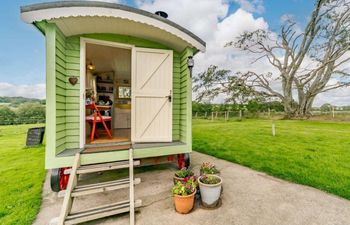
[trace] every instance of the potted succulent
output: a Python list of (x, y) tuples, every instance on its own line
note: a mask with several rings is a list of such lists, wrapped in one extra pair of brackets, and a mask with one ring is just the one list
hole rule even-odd
[(185, 214), (189, 213), (192, 209), (194, 205), (194, 201), (196, 192), (196, 186), (197, 186), (196, 182), (192, 177), (185, 182), (178, 181), (174, 186), (172, 189), (172, 194), (173, 192), (174, 198), (175, 208), (178, 213)]
[(199, 187), (203, 206), (210, 208), (216, 206), (218, 202), (221, 193), (222, 185), (222, 178), (216, 175), (203, 175), (198, 178)]
[(212, 174), (215, 175), (220, 175), (220, 171), (218, 170), (214, 164), (207, 162), (203, 162), (200, 168), (200, 175)]
[(181, 170), (176, 171), (173, 179), (174, 180), (174, 184), (177, 184), (178, 180), (179, 181), (184, 183), (187, 182), (194, 174), (191, 170), (186, 168), (182, 168)]

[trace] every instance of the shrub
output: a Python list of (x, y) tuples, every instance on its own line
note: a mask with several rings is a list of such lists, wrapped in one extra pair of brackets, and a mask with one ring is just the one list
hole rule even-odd
[(197, 186), (196, 181), (192, 178), (191, 178), (186, 182), (184, 183), (179, 181), (179, 182), (176, 183), (172, 189), (172, 193), (175, 195), (186, 196), (190, 195), (195, 192)]
[(182, 169), (175, 172), (175, 176), (181, 178), (185, 178), (191, 176), (195, 175), (194, 174), (190, 169), (182, 168)]
[(35, 123), (44, 122), (45, 120), (45, 106), (40, 104), (41, 103), (25, 103), (21, 105), (20, 105), (17, 110), (18, 123)]
[(209, 176), (211, 175), (207, 176), (205, 175), (201, 177), (200, 180), (202, 183), (207, 184), (216, 184), (220, 183), (221, 179), (215, 176)]
[(215, 174), (219, 173), (219, 170), (216, 168), (214, 164), (207, 162), (203, 162), (201, 166), (200, 171), (203, 174)]
[(6, 106), (0, 105), (0, 125), (11, 125), (15, 123), (16, 117), (16, 113), (10, 108)]

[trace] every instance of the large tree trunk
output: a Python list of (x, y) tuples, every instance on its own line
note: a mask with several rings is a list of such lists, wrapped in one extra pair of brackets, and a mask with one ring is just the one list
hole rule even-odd
[(301, 118), (308, 118), (310, 115), (311, 117), (311, 111), (312, 107), (315, 97), (307, 94), (301, 93), (299, 93), (299, 97), (298, 112), (298, 116)]
[(287, 77), (283, 75), (282, 82), (283, 95), (284, 97), (282, 101), (284, 107), (285, 117), (285, 118), (289, 119), (294, 117), (295, 115), (295, 110), (293, 106), (292, 86), (292, 82), (288, 79), (284, 78)]

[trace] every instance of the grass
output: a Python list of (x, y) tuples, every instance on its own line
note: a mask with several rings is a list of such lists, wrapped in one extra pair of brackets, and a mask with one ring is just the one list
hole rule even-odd
[(22, 225), (31, 224), (35, 218), (40, 208), (42, 187), (45, 175), (44, 162), (44, 146), (40, 146), (32, 148), (25, 148), (26, 131), (31, 127), (41, 126), (37, 124), (34, 125), (0, 126), (0, 210), (0, 224), (10, 225), (15, 224)]
[(271, 136), (271, 121), (267, 120), (259, 120), (229, 121), (231, 122), (202, 120), (193, 120), (193, 149), (197, 151), (243, 165), (289, 181), (311, 186), (337, 195), (350, 200), (350, 123), (315, 121), (285, 120), (280, 120), (276, 121), (276, 137)]

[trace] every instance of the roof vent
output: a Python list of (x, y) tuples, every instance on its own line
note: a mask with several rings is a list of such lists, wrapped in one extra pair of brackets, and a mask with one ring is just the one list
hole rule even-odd
[(155, 11), (155, 14), (164, 18), (167, 18), (168, 16), (169, 15), (165, 12), (161, 11), (157, 11), (156, 13)]

